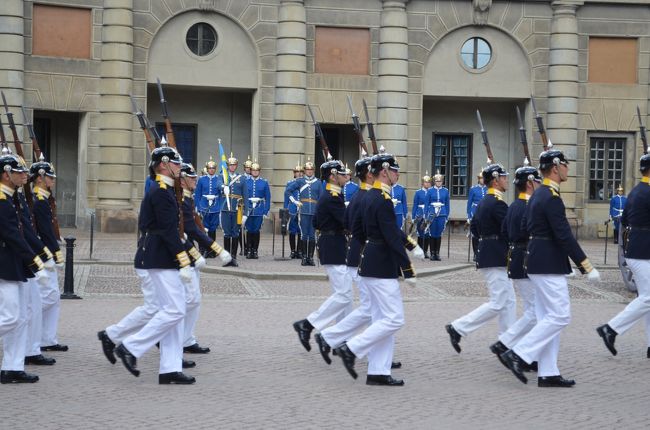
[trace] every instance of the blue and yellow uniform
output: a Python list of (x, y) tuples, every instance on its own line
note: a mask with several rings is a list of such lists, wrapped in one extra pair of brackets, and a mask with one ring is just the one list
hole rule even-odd
[(318, 245), (318, 254), (321, 265), (342, 265), (346, 264), (346, 247), (347, 243), (345, 233), (345, 215), (346, 209), (340, 187), (329, 182), (325, 188), (325, 192), (321, 193), (313, 220), (314, 226), (319, 232)]
[(414, 197), (411, 218), (412, 216), (413, 221), (417, 223), (417, 230), (418, 238), (426, 238), (430, 237), (429, 229), (422, 228), (424, 227), (427, 216), (428, 203), (427, 198), (427, 192), (428, 190), (424, 187), (423, 187), (415, 192)]
[(524, 262), (528, 241), (528, 232), (522, 227), (522, 219), (526, 210), (529, 197), (526, 193), (520, 192), (516, 200), (508, 207), (506, 216), (503, 225), (503, 236), (507, 238), (509, 242), (509, 248), (507, 265), (509, 278), (514, 279), (523, 279), (527, 277), (524, 267)]
[(316, 177), (306, 177), (298, 178), (292, 184), (288, 185), (287, 190), (289, 194), (293, 194), (296, 190), (298, 191), (300, 206), (299, 204), (300, 220), (299, 226), (302, 240), (303, 254), (303, 265), (309, 265), (313, 264), (313, 255), (315, 248), (315, 231), (313, 225), (313, 217), (316, 211), (316, 205), (324, 188), (323, 182)]
[[(220, 190), (221, 200), (221, 225), (223, 229), (225, 238), (238, 238), (240, 233), (240, 226), (243, 215), (244, 202), (248, 199), (248, 192), (245, 178), (242, 174), (234, 173), (229, 173), (227, 185), (224, 183)], [(227, 198), (223, 190), (225, 186), (229, 186), (229, 195)], [(232, 245), (235, 252), (230, 251), (234, 258), (236, 254), (236, 245)]]
[(31, 249), (38, 253), (39, 257), (44, 261), (51, 259), (54, 257), (50, 250), (40, 239), (34, 227), (35, 222), (30, 210), (26, 197), (21, 188), (20, 187), (17, 191), (21, 211), (20, 216), (21, 218), (22, 230), (24, 237)]
[(347, 206), (350, 202), (354, 195), (359, 191), (360, 187), (355, 183), (351, 181), (347, 181), (342, 188), (342, 193), (345, 204)]
[(53, 225), (53, 216), (49, 201), (50, 192), (42, 188), (34, 187), (33, 191), (34, 195), (33, 214), (38, 235), (43, 242), (53, 254), (56, 263), (63, 263), (63, 255), (56, 236)]
[(646, 260), (650, 259), (650, 226), (650, 180), (647, 176), (641, 177), (641, 182), (633, 188), (628, 197), (626, 206), (621, 219), (622, 224), (626, 230), (625, 257), (632, 259)]
[(390, 195), (394, 205), (394, 210), (396, 217), (396, 223), (398, 228), (402, 229), (406, 218), (408, 213), (408, 206), (406, 193), (404, 187), (398, 184), (392, 186), (390, 191)]
[[(295, 202), (299, 201), (299, 192), (297, 188), (293, 192), (289, 192), (289, 188), (296, 179), (295, 178), (288, 181), (285, 187), (284, 196), (284, 202), (283, 207), (287, 209), (290, 217), (288, 225), (289, 236), (289, 240), (291, 252), (290, 258), (302, 258), (300, 232), (298, 218), (298, 208)], [(298, 246), (295, 245), (297, 240)]]
[[(251, 175), (246, 179), (248, 197), (245, 206), (245, 212), (247, 219), (245, 223), (246, 234), (247, 258), (258, 259), (258, 252), (260, 237), (260, 230), (265, 216), (267, 216), (270, 209), (271, 196), (269, 183), (266, 179), (262, 178), (258, 175), (257, 177)], [(259, 164), (253, 163), (253, 171), (259, 172)]]
[(621, 194), (617, 194), (612, 197), (610, 201), (610, 205), (609, 214), (610, 218), (613, 222), (614, 228), (614, 243), (618, 243), (619, 230), (621, 218), (624, 212), (627, 200), (626, 196), (622, 194), (624, 188), (620, 187), (617, 191), (621, 191)]
[(477, 184), (470, 188), (468, 195), (466, 211), (468, 220), (471, 220), (475, 212), (479, 202), (484, 198), (487, 192), (487, 188), (485, 185)]
[(196, 187), (194, 191), (194, 199), (198, 211), (202, 218), (203, 223), (209, 234), (212, 239), (216, 239), (216, 231), (219, 226), (221, 205), (221, 188), (223, 184), (223, 177), (219, 174), (211, 175), (207, 174), (202, 176), (198, 179)]
[(443, 186), (438, 187), (434, 186), (427, 190), (426, 216), (430, 224), (428, 228), (430, 235), (430, 244), (431, 252), (430, 259), (440, 261), (440, 251), (442, 240), (442, 236), (444, 232), (450, 211), (450, 205), (449, 192), (447, 188)]

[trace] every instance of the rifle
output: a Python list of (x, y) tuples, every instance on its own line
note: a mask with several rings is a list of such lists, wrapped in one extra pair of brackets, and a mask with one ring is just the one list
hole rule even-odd
[[(24, 124), (27, 126), (34, 152), (39, 158), (42, 158), (42, 153), (33, 128), (33, 124), (30, 123), (25, 108), (21, 106), (22, 111), (24, 118)], [(48, 200), (52, 214), (52, 224), (57, 240), (60, 240), (61, 236), (57, 215), (57, 209), (56, 200), (51, 189), (47, 188), (50, 194)], [(16, 134), (15, 139), (16, 146), (18, 151), (19, 141)], [(15, 128), (15, 124), (12, 129), (13, 131)]]
[(537, 111), (534, 97), (531, 94), (531, 102), (538, 128), (538, 131), (540, 135), (544, 151), (549, 150), (552, 146), (546, 134), (546, 131), (544, 127), (543, 120)]
[(365, 143), (363, 135), (361, 129), (358, 115), (355, 112), (353, 108), (351, 99), (348, 94), (347, 99), (350, 110), (352, 114), (353, 127), (354, 131), (357, 136), (358, 143), (361, 149), (364, 154), (368, 154), (368, 149)]
[(4, 130), (1, 118), (1, 114), (0, 116), (0, 143), (2, 146), (3, 147), (8, 147), (8, 142), (7, 144), (5, 133), (4, 135)]
[(147, 121), (145, 117), (143, 112), (139, 109), (132, 95), (129, 95), (132, 105), (134, 114), (138, 119), (140, 126), (144, 133), (149, 151), (152, 152), (157, 146), (156, 142), (152, 139), (152, 135), (150, 130), (147, 125)]
[(639, 107), (637, 105), (637, 116), (639, 121), (640, 135), (643, 145), (644, 150), (644, 154), (648, 154), (648, 145), (646, 133), (646, 128), (643, 124)]
[(373, 155), (377, 155), (379, 153), (376, 139), (374, 131), (374, 126), (369, 116), (368, 109), (365, 99), (363, 99), (363, 105), (366, 118), (366, 123), (368, 130), (369, 138), (372, 145)]
[(519, 127), (520, 140), (523, 147), (525, 157), (524, 161), (524, 165), (527, 166), (530, 164), (530, 157), (527, 139), (526, 132), (522, 119), (519, 107), (516, 105), (516, 110)]
[(480, 127), (481, 137), (482, 135), (482, 142), (486, 148), (487, 154), (487, 163), (490, 164), (494, 163), (494, 158), (490, 146), (487, 134), (487, 132), (484, 127), (481, 116), (480, 112), (477, 108), (476, 114)]
[(166, 138), (169, 146), (176, 149), (176, 144), (171, 122), (169, 116), (167, 107), (167, 103), (165, 99), (161, 83), (159, 78), (157, 78), (157, 84), (162, 110), (162, 115), (164, 119), (166, 135)]
[(332, 157), (330, 153), (319, 123), (316, 120), (310, 105), (307, 105), (308, 109), (314, 125), (317, 138), (319, 139), (320, 145), (323, 153), (324, 161), (328, 161), (332, 159)]

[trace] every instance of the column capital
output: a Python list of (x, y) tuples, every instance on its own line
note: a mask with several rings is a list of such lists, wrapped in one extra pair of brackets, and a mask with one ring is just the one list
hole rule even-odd
[(407, 3), (411, 0), (382, 0), (383, 5), (383, 9), (397, 8), (398, 9), (405, 9)]
[(282, 0), (280, 1), (281, 5), (289, 4), (293, 3), (298, 4), (304, 6), (304, 0)]
[(569, 13), (575, 14), (578, 8), (584, 5), (584, 0), (552, 0), (551, 6), (555, 14), (562, 13), (564, 14)]

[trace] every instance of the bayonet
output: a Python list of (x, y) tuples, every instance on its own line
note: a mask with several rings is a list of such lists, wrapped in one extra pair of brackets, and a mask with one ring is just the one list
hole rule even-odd
[(639, 122), (640, 135), (643, 145), (644, 150), (644, 154), (648, 154), (648, 145), (646, 133), (646, 128), (643, 123), (639, 107), (637, 105), (637, 115)]
[(374, 131), (374, 125), (370, 119), (367, 105), (365, 99), (363, 99), (363, 105), (366, 118), (366, 123), (368, 130), (369, 137), (371, 142), (373, 151), (373, 155), (377, 155), (379, 153), (377, 145), (376, 137)]
[(359, 146), (364, 154), (368, 154), (368, 150), (364, 140), (362, 132), (358, 115), (355, 112), (353, 108), (351, 99), (349, 95), (347, 97), (348, 104), (352, 115), (352, 118), (354, 131), (357, 136)]
[(516, 112), (518, 121), (520, 138), (521, 143), (523, 147), (525, 158), (524, 165), (529, 165), (530, 161), (530, 157), (525, 127), (523, 123), (519, 106), (516, 106)]
[(542, 117), (539, 114), (537, 110), (534, 97), (531, 94), (531, 103), (533, 110), (539, 133), (541, 138), (544, 151), (549, 150), (551, 146), (546, 133), (544, 126)]
[(157, 82), (158, 91), (162, 110), (162, 115), (164, 119), (165, 127), (165, 133), (167, 141), (169, 147), (176, 148), (175, 138), (171, 122), (169, 117), (167, 103), (164, 94), (163, 90), (162, 85), (159, 78), (156, 78)]
[(487, 132), (484, 127), (481, 116), (480, 112), (477, 108), (476, 113), (477, 119), (479, 123), (480, 127), (480, 131), (482, 139), (482, 143), (485, 145), (487, 154), (487, 163), (490, 164), (494, 163), (494, 158), (490, 146), (488, 138)]
[(315, 129), (316, 136), (319, 140), (325, 161), (328, 161), (332, 159), (332, 157), (330, 153), (322, 131), (320, 124), (316, 120), (314, 114), (310, 105), (307, 105), (308, 109), (314, 125)]

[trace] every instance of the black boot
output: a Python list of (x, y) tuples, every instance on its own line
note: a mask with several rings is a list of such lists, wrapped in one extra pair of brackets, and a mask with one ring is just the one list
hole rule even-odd
[(308, 240), (303, 240), (302, 242), (301, 240), (302, 250), (302, 260), (301, 265), (303, 266), (307, 266), (309, 265), (308, 250)]
[(251, 253), (251, 258), (254, 259), (258, 259), (258, 251), (260, 239), (260, 233), (258, 232), (253, 234), (252, 233), (253, 239)]
[(435, 238), (435, 261), (441, 261), (440, 255), (440, 251), (442, 239), (440, 236), (439, 238)]
[(472, 236), (471, 243), (472, 243), (473, 257), (473, 261), (476, 262), (477, 260), (478, 247), (479, 243), (479, 239), (476, 237)]
[(303, 250), (303, 244), (302, 237), (299, 233), (296, 237), (296, 259), (298, 259), (302, 260), (304, 255)]
[(315, 239), (314, 241), (310, 239), (308, 242), (308, 262), (310, 266), (315, 266), (315, 261), (314, 263), (313, 257), (316, 245)]
[(429, 249), (429, 244), (430, 238), (426, 237), (423, 237), (422, 239), (423, 245), (422, 247), (424, 252), (425, 258), (427, 258), (429, 257), (428, 253)]
[(431, 261), (435, 261), (439, 259), (436, 252), (437, 246), (437, 240), (439, 239), (431, 237), (430, 240), (430, 259)]
[(609, 326), (609, 323), (604, 325), (600, 326), (596, 329), (598, 334), (603, 340), (606, 347), (611, 353), (613, 356), (617, 355), (617, 351), (614, 346), (616, 337), (618, 333)]
[(293, 259), (297, 258), (296, 247), (296, 235), (294, 234), (289, 234), (289, 243), (291, 252), (290, 257), (292, 259)]
[(236, 259), (237, 255), (238, 246), (239, 244), (238, 237), (235, 237), (231, 238), (231, 251), (232, 260), (229, 264), (229, 265), (234, 267), (238, 267), (238, 264)]
[(246, 259), (248, 259), (252, 258), (252, 244), (251, 235), (253, 235), (249, 232), (246, 232), (245, 237), (246, 241), (245, 239), (244, 255)]

